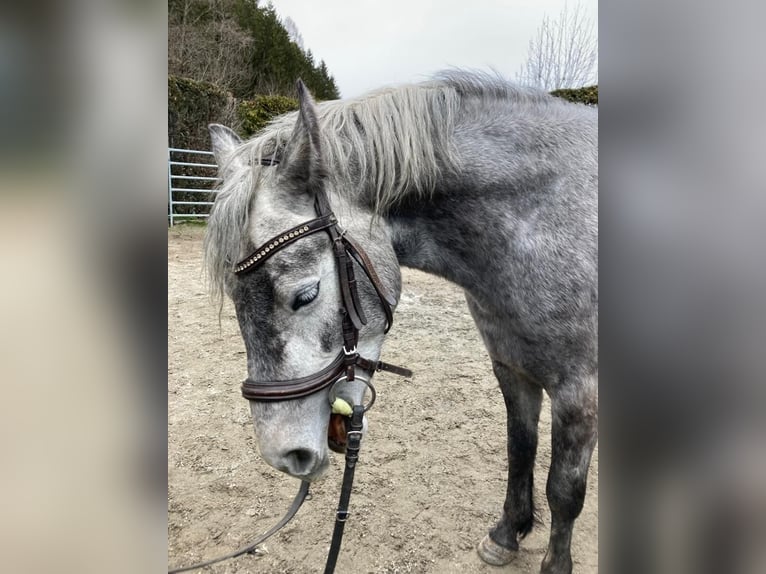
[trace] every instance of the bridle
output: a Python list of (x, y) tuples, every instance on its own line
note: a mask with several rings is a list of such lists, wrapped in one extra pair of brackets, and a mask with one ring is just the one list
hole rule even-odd
[(359, 297), (354, 271), (354, 261), (361, 267), (376, 292), (386, 317), (386, 334), (392, 325), (395, 300), (386, 291), (367, 254), (340, 226), (330, 206), (324, 189), (319, 188), (315, 196), (315, 208), (317, 217), (285, 231), (267, 241), (235, 265), (234, 273), (240, 276), (256, 269), (277, 252), (301, 239), (321, 231), (327, 232), (331, 240), (338, 274), (342, 305), (342, 325), (343, 347), (331, 364), (314, 374), (301, 378), (283, 381), (254, 381), (249, 378), (242, 383), (241, 390), (246, 399), (256, 401), (279, 401), (301, 398), (319, 391), (331, 385), (345, 374), (346, 380), (350, 382), (355, 380), (355, 366), (368, 373), (384, 370), (403, 376), (412, 376), (411, 371), (380, 361), (372, 361), (360, 356), (357, 349), (359, 331), (367, 322)]
[[(330, 238), (337, 267), (342, 306), (341, 310), (343, 346), (336, 358), (326, 367), (308, 376), (284, 381), (255, 381), (249, 378), (241, 384), (242, 397), (252, 401), (281, 401), (302, 398), (332, 386), (330, 396), (331, 403), (335, 383), (357, 381), (356, 367), (369, 376), (357, 378), (370, 389), (371, 398), (366, 405), (353, 405), (348, 429), (344, 474), (333, 536), (324, 573), (330, 574), (334, 571), (346, 522), (354, 474), (362, 437), (363, 417), (375, 401), (376, 392), (369, 379), (374, 372), (385, 371), (406, 377), (412, 377), (412, 370), (361, 357), (357, 349), (360, 330), (367, 322), (359, 297), (354, 270), (354, 262), (361, 267), (376, 292), (386, 317), (385, 334), (389, 331), (393, 321), (393, 308), (396, 302), (386, 291), (367, 254), (339, 225), (323, 187), (316, 189), (314, 205), (317, 217), (285, 231), (267, 241), (234, 266), (233, 272), (240, 276), (256, 269), (275, 253), (303, 238), (324, 230)], [(287, 524), (297, 512), (307, 495), (309, 483), (304, 480), (287, 513), (279, 522), (255, 541), (236, 551), (218, 558), (190, 566), (169, 570), (169, 574), (195, 569), (255, 551), (256, 547)], [(270, 166), (278, 164), (276, 159), (263, 159), (260, 164)]]

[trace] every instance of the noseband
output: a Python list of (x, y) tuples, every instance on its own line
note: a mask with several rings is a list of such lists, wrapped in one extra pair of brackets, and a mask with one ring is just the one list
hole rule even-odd
[(234, 266), (235, 275), (242, 275), (256, 269), (275, 253), (303, 238), (321, 231), (327, 233), (331, 240), (337, 268), (342, 304), (342, 325), (343, 347), (333, 361), (325, 368), (309, 376), (283, 381), (255, 381), (249, 378), (241, 384), (242, 396), (251, 401), (281, 401), (301, 398), (310, 395), (328, 387), (343, 377), (348, 381), (354, 381), (356, 366), (370, 375), (377, 371), (387, 371), (405, 377), (413, 376), (411, 370), (379, 361), (373, 361), (360, 356), (357, 350), (359, 331), (367, 322), (359, 297), (354, 270), (354, 261), (363, 270), (377, 294), (386, 317), (385, 333), (389, 330), (393, 321), (393, 308), (396, 302), (386, 291), (367, 254), (339, 225), (323, 189), (316, 192), (315, 205), (317, 217), (285, 231), (267, 241)]

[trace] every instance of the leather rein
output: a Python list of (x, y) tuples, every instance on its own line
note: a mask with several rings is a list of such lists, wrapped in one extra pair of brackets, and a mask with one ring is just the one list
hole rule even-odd
[[(377, 371), (385, 371), (406, 377), (412, 377), (412, 370), (361, 357), (357, 350), (360, 330), (367, 322), (359, 297), (354, 270), (355, 263), (363, 270), (377, 294), (386, 317), (385, 333), (389, 330), (393, 321), (393, 308), (396, 302), (387, 292), (366, 253), (340, 226), (331, 208), (324, 189), (319, 188), (315, 197), (316, 217), (271, 238), (234, 266), (234, 274), (241, 275), (253, 271), (275, 253), (300, 239), (321, 231), (327, 233), (331, 240), (340, 285), (343, 346), (336, 358), (326, 367), (315, 373), (304, 377), (282, 381), (255, 381), (249, 378), (241, 384), (243, 398), (254, 401), (280, 401), (298, 399), (320, 391), (338, 382), (356, 380), (356, 367), (370, 376)], [(345, 523), (349, 514), (348, 509), (356, 464), (361, 444), (364, 413), (372, 407), (376, 393), (368, 378), (358, 377), (370, 390), (373, 396), (367, 405), (353, 405), (347, 435), (344, 475), (331, 545), (324, 572), (330, 574), (334, 571), (340, 549)], [(286, 514), (276, 525), (250, 544), (232, 553), (204, 562), (185, 567), (168, 570), (169, 574), (191, 570), (257, 551), (256, 547), (287, 524), (297, 512), (308, 494), (309, 482), (302, 481), (298, 492)], [(278, 160), (261, 160), (262, 165), (277, 165)]]

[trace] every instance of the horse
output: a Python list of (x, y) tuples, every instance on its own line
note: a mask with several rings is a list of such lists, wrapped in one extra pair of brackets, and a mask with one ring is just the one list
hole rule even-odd
[[(507, 410), (507, 491), (500, 518), (477, 545), (478, 556), (491, 565), (505, 565), (514, 559), (520, 543), (537, 522), (533, 498), (533, 472), (543, 391), (550, 397), (552, 418), (552, 454), (545, 492), (551, 515), (549, 543), (540, 570), (546, 574), (571, 573), (571, 539), (574, 522), (582, 510), (589, 464), (597, 439), (598, 299), (598, 190), (597, 110), (479, 72), (448, 70), (425, 82), (381, 89), (357, 98), (316, 103), (302, 82), (297, 83), (299, 109), (279, 117), (247, 142), (226, 126), (210, 125), (211, 141), (219, 168), (220, 187), (211, 211), (204, 246), (207, 273), (215, 299), (231, 298), (246, 348), (248, 381), (255, 388), (290, 388), (289, 382), (312, 380), (313, 373), (327, 373), (339, 350), (377, 362), (389, 323), (384, 298), (394, 309), (401, 293), (400, 265), (441, 276), (461, 287), (490, 358)], [(356, 362), (307, 393), (264, 398), (257, 393), (248, 396), (261, 458), (274, 468), (309, 482), (320, 478), (329, 465), (328, 430), (336, 395), (351, 405), (362, 405), (371, 374)], [(354, 302), (362, 319), (353, 350), (347, 348), (348, 306), (334, 245), (352, 235), (375, 269), (375, 278), (361, 273), (354, 283)], [(313, 233), (294, 241), (290, 231), (282, 247), (276, 239), (287, 229), (301, 230), (305, 220), (317, 220), (319, 195), (330, 205), (337, 234)]]

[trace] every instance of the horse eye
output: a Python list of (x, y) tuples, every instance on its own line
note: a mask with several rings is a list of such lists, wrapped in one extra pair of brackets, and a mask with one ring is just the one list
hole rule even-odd
[(312, 302), (318, 296), (320, 283), (318, 281), (317, 283), (306, 288), (298, 292), (293, 302), (292, 307), (294, 311)]

